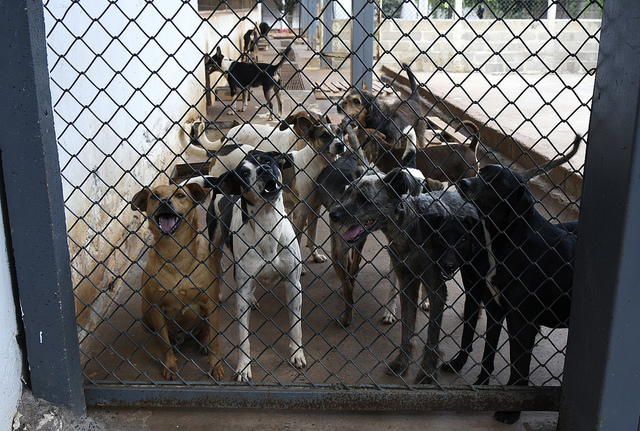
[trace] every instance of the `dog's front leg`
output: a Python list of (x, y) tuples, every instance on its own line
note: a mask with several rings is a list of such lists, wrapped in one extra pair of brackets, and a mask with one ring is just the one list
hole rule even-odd
[(496, 301), (494, 297), (486, 303), (486, 314), (487, 318), (486, 329), (486, 338), (481, 365), (481, 370), (475, 383), (476, 385), (487, 384), (494, 370), (495, 357), (497, 352), (499, 339), (502, 328), (502, 323), (504, 319), (504, 310)]
[(290, 362), (297, 368), (302, 368), (306, 367), (306, 359), (304, 353), (302, 337), (302, 325), (301, 321), (302, 309), (302, 299), (301, 286), (299, 281), (300, 269), (295, 269), (291, 276), (294, 279), (285, 280), (286, 295), (290, 317), (290, 341), (289, 345), (291, 354)]
[(318, 263), (323, 263), (327, 261), (328, 257), (320, 250), (316, 244), (317, 225), (317, 221), (319, 217), (318, 214), (320, 215), (321, 205), (314, 205), (311, 211), (308, 212), (307, 217), (306, 223), (307, 227), (307, 246), (311, 253), (314, 261)]
[[(251, 302), (254, 297), (254, 292), (255, 288), (254, 281), (248, 278), (244, 278), (240, 280), (235, 281), (239, 287), (235, 294), (236, 300), (236, 317), (238, 321), (238, 359), (235, 380), (241, 382), (247, 382), (252, 380), (249, 332), (250, 316), (252, 303)], [(240, 269), (238, 273), (244, 272)]]
[[(510, 311), (507, 315), (507, 327), (509, 334), (510, 359), (511, 363), (511, 374), (507, 385), (513, 385), (526, 386), (528, 383), (530, 365), (535, 338), (538, 332), (538, 328), (533, 324), (526, 320), (519, 310), (515, 309)], [(513, 424), (520, 418), (521, 412), (517, 411), (499, 411), (494, 414), (495, 419), (502, 423)]]
[(207, 307), (207, 327), (205, 330), (205, 337), (202, 344), (206, 347), (208, 354), (208, 359), (209, 371), (214, 380), (221, 380), (224, 376), (224, 369), (220, 360), (220, 355), (219, 342), (220, 338), (217, 331), (219, 327), (220, 306), (212, 300), (209, 307)]
[(409, 368), (415, 350), (415, 332), (420, 282), (419, 278), (412, 275), (410, 270), (403, 265), (395, 265), (399, 284), (403, 288), (400, 292), (401, 300), (402, 332), (400, 351), (395, 359), (388, 365), (391, 372), (396, 375), (403, 375)]
[(170, 341), (168, 330), (168, 323), (166, 317), (162, 311), (157, 308), (157, 306), (151, 306), (148, 311), (148, 314), (151, 320), (152, 329), (156, 332), (157, 336), (161, 339), (163, 345), (168, 346), (168, 350), (163, 356), (161, 360), (164, 366), (163, 373), (164, 378), (168, 380), (175, 380), (178, 370), (178, 368), (173, 346)]
[(388, 298), (382, 320), (383, 324), (392, 324), (396, 322), (397, 318), (397, 312), (399, 300), (399, 294), (397, 278), (395, 273), (392, 268), (390, 268), (389, 279), (391, 286), (388, 290)]
[(435, 380), (435, 376), (440, 358), (439, 343), (444, 308), (446, 303), (447, 291), (446, 284), (436, 269), (435, 265), (431, 265), (429, 269), (426, 270), (424, 280), (430, 282), (430, 285), (425, 284), (428, 295), (430, 305), (429, 312), (428, 336), (423, 358), (421, 370), (417, 373), (416, 384), (432, 384)]
[(241, 92), (242, 96), (242, 108), (241, 106), (240, 112), (244, 112), (246, 108), (248, 105), (248, 91), (251, 91), (247, 88), (243, 88)]

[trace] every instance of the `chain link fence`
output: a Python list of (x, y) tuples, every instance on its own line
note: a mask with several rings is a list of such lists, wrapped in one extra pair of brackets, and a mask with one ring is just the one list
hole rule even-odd
[[(319, 5), (240, 1), (134, 2), (91, 3), (50, 0), (45, 2), (49, 68), (63, 185), (84, 379), (88, 387), (151, 385), (160, 390), (172, 380), (193, 387), (208, 385), (224, 389), (249, 383), (254, 388), (331, 388), (412, 390), (424, 386), (446, 391), (488, 384), (500, 391), (508, 387), (511, 360), (507, 333), (503, 330), (495, 346), (495, 367), (486, 381), (479, 382), (485, 334), (484, 302), (472, 317), (464, 313), (465, 301), (472, 301), (458, 271), (437, 293), (446, 306), (437, 316), (424, 296), (408, 299), (405, 285), (394, 300), (394, 283), (408, 255), (395, 255), (393, 241), (412, 232), (400, 227), (396, 237), (373, 231), (360, 251), (336, 238), (341, 228), (318, 201), (316, 184), (322, 169), (344, 156), (327, 144), (340, 141), (360, 157), (356, 163), (370, 168), (390, 153), (400, 165), (408, 132), (389, 146), (361, 121), (353, 131), (341, 128), (351, 81), (351, 2), (329, 2)], [(463, 2), (459, 12), (451, 2), (383, 2), (376, 7), (373, 95), (380, 101), (409, 100), (410, 82), (401, 64), (408, 63), (419, 81), (420, 107), (410, 110), (425, 124), (424, 135), (417, 137), (419, 163), (430, 146), (446, 153), (426, 174), (435, 177), (445, 162), (464, 160), (460, 177), (474, 176), (480, 166), (498, 162), (521, 171), (565, 153), (575, 134), (585, 134), (597, 54), (600, 5), (596, 2), (530, 2)], [(237, 166), (227, 155), (250, 150), (246, 145), (295, 155), (280, 163), (281, 177), (255, 191), (263, 197), (256, 210), (250, 197), (231, 202), (232, 220), (208, 203), (236, 186), (221, 182), (205, 195), (197, 186), (179, 187), (182, 182), (207, 173), (219, 178)], [(582, 159), (578, 157), (531, 185), (544, 215), (558, 222), (576, 219), (579, 211)], [(536, 388), (561, 385), (567, 331), (543, 329), (534, 346), (529, 383)], [(470, 358), (450, 373), (425, 366), (424, 345), (439, 350), (438, 360), (445, 363), (465, 348)], [(417, 307), (415, 332), (408, 341), (406, 313), (396, 302)], [(473, 351), (461, 341), (466, 319), (479, 318), (473, 330)], [(271, 163), (251, 156), (248, 170), (269, 176)], [(283, 200), (273, 211), (265, 190), (281, 183)], [(216, 219), (219, 230), (231, 235), (232, 248), (223, 245), (206, 225)], [(389, 372), (399, 355), (409, 352), (405, 369)], [(429, 250), (424, 241), (412, 237), (412, 250)], [(435, 267), (437, 259), (425, 251), (425, 267)], [(358, 267), (345, 267), (345, 255), (360, 261)], [(245, 87), (250, 96), (245, 110), (239, 92)], [(265, 258), (265, 242), (280, 252)], [(352, 300), (344, 286), (353, 273)], [(235, 284), (256, 282), (254, 293)], [(449, 179), (441, 187), (453, 192), (456, 181)], [(240, 125), (251, 138), (229, 130)], [(266, 65), (281, 64), (265, 78)], [(305, 113), (281, 127), (292, 113)], [(181, 228), (196, 233), (185, 240)], [(428, 330), (439, 325), (438, 340)], [(471, 161), (460, 156), (471, 147)], [(428, 277), (410, 268), (415, 279)], [(216, 64), (218, 48), (226, 59)], [(552, 5), (556, 20), (546, 19)], [(277, 93), (262, 90), (274, 83)], [(308, 229), (315, 220), (317, 234)], [(291, 258), (297, 265), (281, 264)]]

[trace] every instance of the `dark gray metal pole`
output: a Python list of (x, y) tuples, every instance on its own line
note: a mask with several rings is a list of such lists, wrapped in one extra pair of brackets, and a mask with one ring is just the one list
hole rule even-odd
[(373, 0), (352, 0), (352, 43), (351, 82), (354, 87), (361, 89), (364, 83), (368, 89), (372, 91), (373, 63), (374, 21), (374, 4)]
[(640, 137), (640, 3), (635, 0), (609, 0), (604, 3), (601, 38), (586, 159), (571, 320), (563, 385), (563, 399), (558, 430), (640, 430)]
[(0, 3), (0, 16), (3, 23), (0, 27), (0, 97), (2, 104), (0, 119), (0, 143), (2, 170), (4, 179), (12, 249), (25, 330), (26, 344), (32, 390), (35, 396), (69, 407), (78, 415), (85, 414), (85, 402), (82, 384), (66, 228), (63, 198), (48, 76), (43, 8), (42, 2), (16, 1)]

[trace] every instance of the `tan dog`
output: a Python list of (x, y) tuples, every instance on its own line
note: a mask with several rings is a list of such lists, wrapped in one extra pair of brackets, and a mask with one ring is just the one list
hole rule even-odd
[(209, 241), (198, 229), (199, 221), (196, 204), (205, 198), (206, 191), (198, 184), (188, 184), (184, 188), (173, 185), (162, 185), (153, 189), (145, 188), (136, 194), (131, 204), (132, 209), (146, 213), (155, 242), (149, 250), (148, 262), (142, 276), (142, 320), (146, 328), (156, 333), (164, 346), (169, 346), (169, 350), (162, 360), (164, 367), (163, 375), (167, 379), (175, 380), (178, 369), (174, 348), (183, 331), (199, 337), (203, 347), (208, 353), (208, 363), (211, 376), (218, 381), (223, 377), (224, 371), (219, 356), (219, 340), (216, 329), (219, 325), (219, 285), (218, 276), (221, 272), (218, 264), (210, 258)]

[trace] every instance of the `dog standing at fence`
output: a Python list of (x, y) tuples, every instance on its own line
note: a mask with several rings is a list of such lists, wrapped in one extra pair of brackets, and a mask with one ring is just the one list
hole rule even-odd
[[(235, 97), (236, 91), (240, 91), (242, 99), (242, 106), (239, 112), (244, 112), (248, 103), (248, 93), (252, 87), (262, 87), (264, 96), (269, 110), (269, 120), (273, 120), (273, 104), (272, 99), (275, 98), (278, 105), (278, 117), (282, 117), (282, 103), (279, 91), (281, 79), (279, 72), (280, 68), (285, 61), (292, 48), (288, 46), (283, 53), (279, 54), (281, 57), (279, 61), (275, 63), (248, 63), (237, 61), (233, 61), (225, 57), (222, 53), (219, 46), (213, 56), (207, 56), (205, 64), (207, 73), (212, 73), (218, 71), (226, 74), (231, 96)], [(230, 110), (228, 114), (234, 114)]]
[[(511, 372), (508, 385), (528, 385), (530, 364), (536, 336), (541, 326), (552, 328), (567, 328), (569, 323), (576, 243), (577, 237), (564, 227), (552, 224), (535, 209), (535, 200), (521, 175), (510, 169), (497, 165), (488, 165), (481, 169), (478, 177), (465, 179), (459, 182), (458, 188), (464, 198), (476, 205), (482, 222), (490, 269), (486, 277), (488, 285), (505, 316), (509, 336)], [(514, 423), (520, 416), (520, 412), (496, 412), (496, 420), (507, 423)]]
[(388, 365), (393, 374), (402, 375), (408, 370), (417, 347), (415, 339), (416, 324), (420, 286), (424, 285), (430, 305), (428, 335), (421, 367), (416, 380), (418, 384), (428, 384), (434, 382), (439, 358), (440, 331), (447, 293), (445, 281), (437, 265), (438, 256), (434, 256), (429, 247), (429, 237), (433, 232), (424, 232), (420, 227), (419, 218), (432, 214), (446, 214), (465, 211), (472, 207), (463, 201), (458, 194), (445, 191), (416, 194), (411, 192), (423, 184), (407, 169), (397, 168), (385, 175), (375, 173), (364, 175), (353, 181), (330, 214), (331, 221), (340, 227), (339, 232), (346, 243), (356, 244), (373, 231), (381, 230), (389, 241), (388, 249), (398, 288), (401, 292), (402, 320), (402, 338), (399, 355)]
[(234, 169), (218, 177), (200, 177), (189, 180), (212, 188), (221, 195), (211, 201), (207, 218), (209, 237), (215, 247), (213, 259), (221, 266), (222, 248), (226, 244), (233, 254), (235, 280), (236, 316), (238, 320), (238, 362), (236, 368), (236, 381), (250, 381), (252, 377), (249, 327), (251, 306), (255, 304), (254, 293), (259, 284), (269, 290), (278, 283), (284, 284), (286, 299), (290, 317), (290, 362), (297, 368), (305, 368), (306, 362), (302, 341), (302, 291), (300, 282), (301, 270), (301, 255), (293, 226), (287, 217), (284, 205), (281, 169), (289, 167), (290, 160), (285, 154), (269, 153), (254, 150), (249, 152), (244, 160)]
[(150, 230), (153, 235), (154, 242), (148, 253), (148, 261), (142, 275), (141, 304), (142, 318), (145, 328), (156, 333), (162, 345), (169, 347), (169, 351), (161, 358), (164, 366), (163, 374), (166, 379), (175, 380), (178, 368), (174, 351), (177, 341), (185, 332), (201, 337), (200, 342), (204, 350), (208, 352), (208, 362), (211, 376), (218, 381), (223, 377), (224, 371), (220, 359), (218, 330), (219, 326), (219, 283), (220, 265), (211, 258), (208, 239), (199, 231), (199, 219), (196, 206), (205, 198), (206, 191), (198, 184), (189, 184), (183, 187), (164, 185), (151, 189), (145, 188), (136, 194), (131, 203), (131, 209), (146, 213)]

